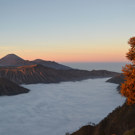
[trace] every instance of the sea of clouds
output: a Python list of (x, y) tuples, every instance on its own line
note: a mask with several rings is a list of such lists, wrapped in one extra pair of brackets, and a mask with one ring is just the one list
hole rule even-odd
[(0, 97), (0, 135), (65, 135), (66, 132), (72, 132), (78, 129), (82, 126), (87, 124), (91, 122), (93, 123), (97, 123), (103, 119), (109, 113), (118, 106), (123, 104), (125, 99), (119, 94), (116, 89), (117, 85), (115, 84), (105, 82), (108, 78), (104, 79), (90, 79), (82, 81), (72, 82), (65, 82), (57, 84), (44, 84), (22, 85), (31, 90), (30, 93), (13, 96), (7, 97), (9, 96)]

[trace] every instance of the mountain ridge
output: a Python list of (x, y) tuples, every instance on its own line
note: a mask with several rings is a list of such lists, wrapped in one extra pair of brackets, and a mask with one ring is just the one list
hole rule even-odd
[(26, 60), (23, 59), (15, 54), (9, 54), (0, 59), (0, 66), (1, 66), (16, 67), (28, 65), (40, 64), (45, 66), (48, 67), (56, 69), (67, 70), (72, 68), (67, 66), (66, 66), (53, 61), (47, 61), (40, 59), (36, 59), (32, 61)]
[(29, 65), (17, 67), (0, 67), (0, 77), (3, 77), (8, 79), (16, 83), (21, 84), (27, 84), (44, 83), (57, 83), (65, 81), (77, 81), (92, 78), (98, 78), (111, 77), (119, 74), (119, 73), (103, 70), (94, 70), (90, 71), (84, 70), (71, 69), (67, 70), (59, 70), (52, 68), (46, 67), (40, 64), (35, 64), (33, 65)]

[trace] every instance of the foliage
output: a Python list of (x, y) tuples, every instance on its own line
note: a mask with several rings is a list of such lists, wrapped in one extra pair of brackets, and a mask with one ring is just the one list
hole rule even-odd
[(129, 42), (127, 43), (129, 43), (131, 48), (130, 47), (129, 51), (126, 56), (132, 63), (133, 64), (127, 64), (122, 70), (125, 77), (125, 81), (124, 82), (121, 86), (121, 94), (127, 98), (127, 104), (131, 105), (134, 104), (135, 104), (135, 37), (131, 37), (133, 38), (130, 38)]
[(135, 135), (135, 128), (132, 129), (127, 131), (122, 135)]

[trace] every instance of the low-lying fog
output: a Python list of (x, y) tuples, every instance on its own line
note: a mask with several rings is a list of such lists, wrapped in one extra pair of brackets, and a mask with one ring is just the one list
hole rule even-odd
[(101, 120), (110, 112), (116, 107), (122, 104), (125, 99), (120, 96), (116, 90), (117, 85), (115, 84), (104, 82), (108, 79), (91, 79), (82, 81), (74, 82), (67, 82), (56, 84), (44, 84), (22, 85), (25, 87), (31, 89), (30, 93), (15, 96), (7, 97), (9, 96), (0, 97), (0, 135), (65, 135), (66, 132), (71, 132), (76, 130), (80, 127), (89, 123), (90, 122), (97, 123)]

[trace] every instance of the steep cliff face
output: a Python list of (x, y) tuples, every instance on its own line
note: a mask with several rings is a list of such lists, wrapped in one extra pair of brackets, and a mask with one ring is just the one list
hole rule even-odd
[(16, 83), (21, 84), (26, 84), (43, 83), (57, 83), (63, 81), (74, 81), (86, 79), (91, 78), (109, 77), (117, 75), (118, 73), (106, 71), (104, 70), (100, 70), (96, 71), (96, 70), (91, 71), (79, 70), (69, 69), (71, 70), (58, 70), (51, 68), (46, 67), (41, 65), (28, 65), (30, 66), (12, 67), (1, 67), (0, 70), (0, 77), (3, 77), (8, 79)]
[(15, 95), (29, 92), (29, 90), (20, 86), (15, 83), (14, 83), (9, 80), (4, 78), (0, 78), (0, 96), (9, 95), (7, 96), (14, 95)]
[(103, 120), (98, 124), (95, 126), (85, 126), (83, 127), (79, 130), (72, 134), (70, 135), (122, 135), (127, 131), (133, 129), (135, 126), (135, 105), (129, 106), (125, 104), (121, 107), (116, 108), (112, 113), (111, 113)]

